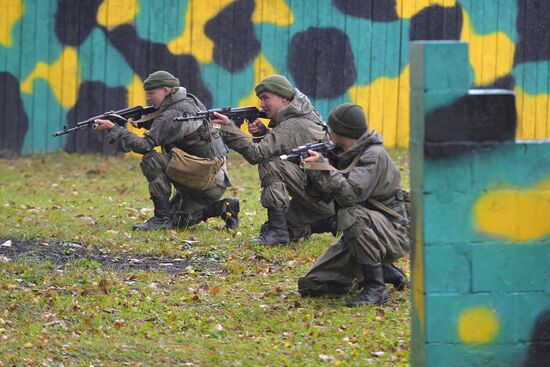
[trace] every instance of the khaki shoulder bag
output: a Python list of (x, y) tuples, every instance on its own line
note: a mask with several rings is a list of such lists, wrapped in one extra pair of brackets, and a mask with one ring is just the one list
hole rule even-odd
[(220, 157), (204, 158), (192, 155), (178, 148), (172, 148), (171, 153), (172, 156), (166, 169), (167, 176), (184, 187), (189, 189), (202, 191), (210, 188), (214, 186), (215, 177), (218, 172), (224, 165), (224, 159)]
[[(206, 158), (195, 156), (175, 147), (171, 149), (171, 158), (165, 172), (169, 178), (186, 188), (196, 191), (201, 191), (206, 190), (214, 186), (216, 175), (224, 165), (225, 161), (224, 157), (212, 157)], [(211, 135), (210, 128), (207, 122), (205, 122), (210, 135)], [(197, 106), (199, 112), (200, 110)]]

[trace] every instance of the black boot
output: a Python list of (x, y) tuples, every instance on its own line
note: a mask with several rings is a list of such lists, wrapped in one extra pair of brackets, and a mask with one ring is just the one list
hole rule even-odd
[(268, 222), (262, 226), (261, 232), (259, 236), (255, 241), (261, 244), (268, 246), (282, 244), (288, 244), (290, 240), (286, 221), (285, 208), (268, 208)]
[(383, 271), (383, 275), (385, 283), (392, 284), (397, 291), (401, 291), (404, 290), (408, 283), (408, 280), (405, 272), (393, 264), (383, 264), (382, 267)]
[(203, 220), (213, 217), (220, 217), (224, 220), (226, 224), (225, 228), (230, 229), (235, 228), (239, 224), (239, 220), (238, 216), (240, 209), (239, 198), (225, 198), (210, 205), (204, 209), (203, 214)]
[(144, 230), (142, 231), (152, 230), (169, 229), (173, 228), (172, 219), (170, 215), (170, 207), (168, 201), (163, 199), (156, 198), (152, 198), (154, 206), (154, 216), (142, 224), (137, 224), (132, 226), (132, 230)]
[(320, 233), (330, 232), (333, 236), (337, 236), (337, 217), (338, 216), (334, 215), (317, 221), (311, 224), (311, 234)]
[[(403, 291), (408, 284), (408, 280), (404, 271), (392, 264), (383, 264), (382, 266), (384, 281), (387, 284), (392, 284), (397, 291)], [(365, 279), (357, 285), (359, 290), (365, 287), (367, 283), (366, 279)]]
[(240, 210), (240, 203), (238, 198), (226, 198), (222, 200), (224, 204), (223, 207), (223, 211), (221, 217), (225, 222), (226, 224), (225, 229), (233, 229), (239, 225), (239, 219), (238, 215)]
[(383, 275), (382, 265), (379, 263), (371, 265), (360, 265), (365, 279), (365, 286), (358, 295), (347, 303), (348, 308), (360, 305), (370, 305), (368, 304), (379, 305), (388, 301), (388, 291), (385, 285)]

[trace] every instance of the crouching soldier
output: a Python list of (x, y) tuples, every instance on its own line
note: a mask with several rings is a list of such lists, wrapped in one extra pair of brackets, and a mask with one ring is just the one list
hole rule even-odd
[[(96, 129), (109, 131), (109, 141), (125, 152), (135, 152), (143, 155), (140, 165), (143, 173), (148, 182), (150, 197), (154, 206), (154, 216), (143, 224), (134, 225), (133, 230), (151, 230), (190, 226), (211, 217), (221, 216), (224, 220), (227, 228), (234, 228), (238, 223), (239, 202), (237, 198), (228, 198), (220, 200), (230, 183), (225, 166), (226, 149), (217, 129), (212, 128), (211, 123), (201, 120), (183, 121), (174, 121), (173, 118), (206, 110), (201, 101), (181, 87), (178, 79), (166, 71), (156, 71), (148, 76), (143, 84), (149, 102), (158, 110), (149, 130), (141, 137), (107, 120), (96, 119)], [(202, 168), (205, 164), (209, 174), (194, 175), (193, 167)], [(163, 152), (158, 152), (153, 149), (159, 145)], [(188, 173), (179, 169), (191, 169)], [(172, 185), (176, 190), (172, 197)]]
[(331, 153), (330, 163), (317, 152), (310, 151), (310, 156), (304, 160), (308, 180), (307, 189), (311, 196), (323, 197), (326, 201), (334, 199), (338, 208), (337, 217), (338, 232), (342, 232), (342, 237), (322, 254), (308, 271), (298, 281), (298, 290), (302, 296), (318, 296), (326, 294), (346, 294), (352, 289), (355, 279), (362, 291), (348, 303), (349, 307), (365, 304), (382, 304), (388, 300), (388, 291), (384, 283), (392, 283), (396, 289), (403, 289), (407, 282), (405, 274), (391, 263), (407, 254), (410, 248), (409, 225), (400, 184), (400, 173), (382, 144), (382, 138), (375, 132), (369, 131), (364, 113), (361, 107), (353, 104), (343, 104), (332, 110), (328, 118), (329, 133), (335, 147)]
[[(260, 201), (267, 210), (268, 221), (262, 225), (257, 242), (263, 245), (272, 245), (285, 244), (308, 236), (314, 224), (322, 222), (334, 214), (333, 203), (311, 200), (304, 191), (302, 170), (297, 164), (279, 159), (280, 155), (288, 153), (294, 148), (310, 143), (326, 141), (326, 125), (311, 103), (307, 96), (292, 86), (283, 75), (272, 75), (265, 78), (255, 86), (255, 92), (260, 101), (260, 106), (270, 120), (269, 125), (270, 131), (258, 120), (249, 123), (248, 128), (254, 139), (251, 139), (235, 127), (226, 129), (222, 139), (232, 149), (238, 152), (251, 164), (258, 164), (258, 168), (262, 191)], [(231, 123), (226, 116), (215, 113), (216, 118), (212, 122), (227, 126)], [(331, 226), (321, 226), (324, 228), (313, 228), (318, 232), (331, 231)]]

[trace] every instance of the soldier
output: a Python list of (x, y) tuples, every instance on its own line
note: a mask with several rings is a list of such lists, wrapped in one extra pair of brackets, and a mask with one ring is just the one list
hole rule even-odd
[(407, 254), (410, 248), (409, 225), (400, 184), (400, 173), (382, 144), (382, 138), (374, 131), (369, 131), (364, 113), (361, 107), (353, 104), (343, 104), (333, 109), (328, 116), (329, 133), (335, 147), (331, 153), (331, 164), (318, 153), (310, 150), (310, 156), (304, 160), (308, 182), (306, 188), (310, 195), (330, 200), (334, 199), (338, 208), (337, 217), (338, 232), (343, 232), (342, 237), (322, 254), (304, 276), (298, 280), (298, 289), (302, 296), (318, 296), (326, 294), (346, 294), (352, 289), (354, 277), (359, 283), (360, 293), (348, 303), (349, 307), (365, 304), (382, 304), (388, 300), (388, 291), (384, 283), (392, 283), (397, 290), (403, 289), (407, 282), (405, 273), (391, 263)]
[[(285, 244), (308, 235), (312, 223), (329, 217), (334, 214), (333, 204), (311, 200), (305, 193), (303, 183), (303, 172), (297, 164), (280, 160), (279, 156), (301, 145), (323, 141), (327, 139), (325, 123), (305, 95), (291, 85), (285, 77), (280, 75), (273, 75), (263, 79), (254, 89), (260, 101), (260, 106), (270, 120), (269, 124), (270, 132), (259, 120), (249, 123), (248, 128), (253, 140), (235, 128), (224, 128), (223, 140), (232, 149), (240, 153), (250, 164), (257, 164), (262, 188), (261, 205), (267, 209), (268, 221), (262, 225), (261, 231), (257, 240), (260, 244), (267, 245)], [(227, 126), (230, 122), (226, 116), (217, 113), (214, 122)]]
[[(143, 84), (148, 100), (158, 111), (158, 116), (154, 118), (150, 130), (141, 137), (107, 120), (96, 120), (96, 130), (109, 130), (109, 141), (125, 152), (132, 151), (143, 155), (140, 165), (143, 173), (148, 182), (150, 197), (154, 205), (154, 216), (144, 223), (132, 226), (134, 230), (170, 229), (176, 227), (188, 227), (210, 217), (222, 216), (228, 229), (238, 225), (239, 198), (228, 198), (220, 200), (230, 183), (225, 166), (226, 149), (220, 136), (218, 129), (212, 129), (211, 123), (202, 120), (184, 121), (172, 121), (174, 117), (205, 110), (201, 101), (181, 87), (178, 78), (165, 71), (156, 71), (148, 76)], [(186, 187), (185, 182), (176, 182), (167, 176), (166, 170), (172, 156), (171, 152), (177, 148), (196, 157), (209, 158), (218, 157), (222, 167), (216, 172), (207, 188), (199, 189)], [(171, 199), (172, 185), (177, 189), (175, 194)], [(153, 149), (159, 145), (163, 152), (158, 152)]]

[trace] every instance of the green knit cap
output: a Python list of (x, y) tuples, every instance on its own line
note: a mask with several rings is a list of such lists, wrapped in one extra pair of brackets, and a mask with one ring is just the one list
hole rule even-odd
[(294, 90), (288, 79), (281, 75), (272, 75), (263, 79), (260, 83), (256, 85), (255, 90), (257, 96), (266, 91), (270, 92), (287, 99), (290, 100), (294, 97)]
[(362, 107), (349, 103), (345, 103), (334, 108), (329, 114), (327, 124), (331, 130), (340, 135), (351, 138), (357, 139), (363, 135), (368, 130), (366, 118)]
[(157, 71), (152, 73), (144, 80), (143, 85), (145, 90), (149, 90), (166, 86), (169, 87), (178, 87), (180, 84), (179, 79), (175, 77), (167, 71), (161, 71)]

